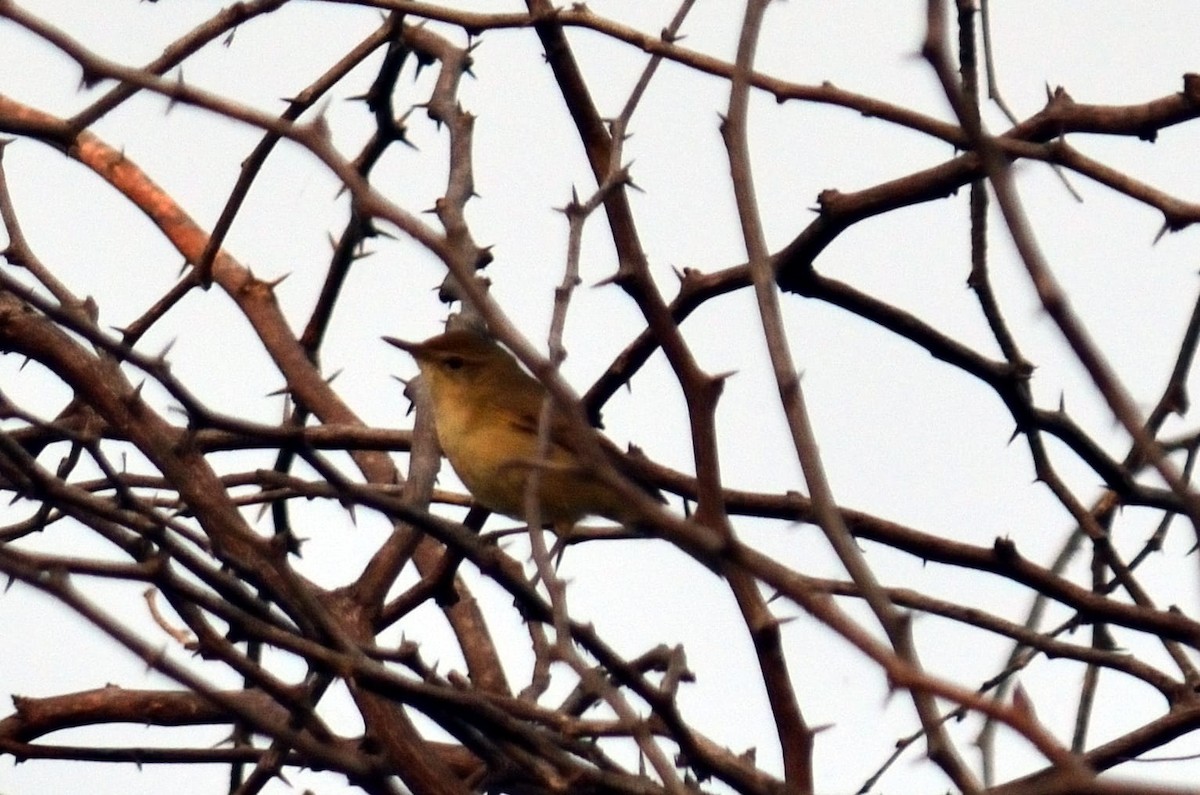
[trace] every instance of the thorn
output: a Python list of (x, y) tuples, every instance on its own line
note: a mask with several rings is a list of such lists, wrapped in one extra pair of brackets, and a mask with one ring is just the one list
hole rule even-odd
[(101, 77), (93, 72), (91, 69), (84, 68), (81, 73), (79, 88), (81, 89), (90, 89), (101, 81)]
[(686, 38), (688, 36), (674, 32), (673, 32), (666, 28), (663, 28), (660, 33), (660, 37), (663, 42), (667, 44), (673, 44)]
[(126, 404), (130, 406), (138, 405), (141, 399), (141, 393), (146, 382), (143, 380), (137, 384), (129, 395), (125, 399)]
[(1164, 220), (1163, 224), (1152, 240), (1152, 245), (1156, 245), (1171, 229), (1170, 223)]
[[(477, 247), (476, 254), (476, 268), (481, 269), (485, 267), (489, 264), (494, 261), (494, 253), (493, 255), (494, 243), (483, 247)], [(477, 277), (486, 281), (483, 277)]]
[(276, 279), (264, 282), (265, 286), (270, 290), (272, 290), (291, 276), (291, 272), (289, 271), (278, 277)]
[(331, 141), (332, 135), (327, 119), (322, 109), (309, 125), (309, 127), (318, 138), (327, 143)]
[(178, 337), (172, 337), (165, 345), (156, 358), (157, 361), (161, 364), (166, 364), (166, 358), (177, 342)]
[(89, 319), (93, 323), (97, 323), (99, 316), (99, 308), (98, 304), (92, 296), (88, 295), (79, 305), (79, 307)]
[[(179, 99), (173, 91), (168, 100), (166, 111), (168, 115), (179, 103)], [(183, 67), (181, 66), (176, 74), (175, 85), (182, 88), (185, 84), (183, 73)]]
[(1013, 690), (1012, 697), (1012, 701), (1015, 711), (1033, 723), (1037, 721), (1036, 713), (1031, 699), (1022, 684), (1018, 681)]

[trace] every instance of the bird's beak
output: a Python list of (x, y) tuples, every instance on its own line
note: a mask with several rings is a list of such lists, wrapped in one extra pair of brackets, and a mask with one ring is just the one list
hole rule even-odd
[(389, 344), (401, 349), (408, 353), (417, 359), (420, 359), (424, 348), (423, 343), (411, 342), (389, 336), (385, 336), (381, 338)]

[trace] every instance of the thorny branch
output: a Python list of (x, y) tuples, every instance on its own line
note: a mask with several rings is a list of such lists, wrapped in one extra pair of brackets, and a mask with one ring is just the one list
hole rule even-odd
[[(24, 358), (64, 395), (58, 407), (0, 383), (0, 491), (15, 501), (0, 525), (0, 570), (19, 589), (39, 590), (176, 683), (177, 691), (114, 687), (17, 700), (0, 725), (0, 751), (17, 759), (231, 765), (231, 792), (250, 795), (297, 768), (334, 771), (366, 793), (569, 792), (646, 794), (700, 792), (713, 780), (747, 795), (816, 791), (823, 736), (807, 722), (808, 696), (781, 612), (796, 605), (856, 651), (888, 687), (908, 691), (920, 725), (867, 780), (872, 787), (919, 737), (946, 778), (964, 793), (991, 788), (1000, 759), (973, 770), (952, 721), (977, 716), (1014, 731), (1044, 755), (1045, 769), (991, 792), (1105, 791), (1094, 775), (1200, 728), (1196, 697), (1200, 621), (1163, 600), (1149, 574), (1176, 514), (1200, 528), (1200, 503), (1190, 483), (1200, 432), (1175, 428), (1172, 440), (1159, 441), (1168, 416), (1185, 414), (1200, 318), (1198, 303), (1154, 410), (1143, 416), (1055, 279), (1019, 203), (1013, 164), (1024, 160), (1073, 172), (1162, 215), (1164, 233), (1200, 221), (1200, 205), (1086, 153), (1066, 135), (1154, 139), (1163, 128), (1193, 124), (1200, 110), (1200, 77), (1185, 75), (1181, 91), (1126, 106), (1084, 105), (1057, 89), (1042, 109), (997, 135), (986, 131), (973, 60), (974, 8), (960, 2), (960, 72), (948, 53), (944, 2), (929, 3), (925, 53), (955, 114), (947, 121), (877, 97), (755, 71), (755, 51), (769, 23), (767, 0), (749, 0), (733, 62), (684, 46), (690, 0), (653, 36), (586, 7), (529, 0), (525, 12), (485, 13), (409, 0), (338, 0), (375, 26), (293, 96), (282, 115), (185, 80), (188, 61), (244, 26), (273, 26), (288, 0), (236, 3), (193, 28), (141, 68), (114, 61), (12, 0), (0, 0), (0, 25), (74, 61), (85, 85), (116, 84), (69, 117), (0, 94), (0, 132), (58, 149), (115, 188), (189, 264), (185, 275), (115, 334), (99, 322), (112, 295), (81, 298), (75, 278), (22, 229), (22, 209), (0, 168), (0, 215), (8, 241), (0, 274), (0, 354)], [(488, 327), (548, 388), (554, 408), (574, 423), (586, 461), (640, 512), (639, 533), (581, 527), (568, 543), (655, 544), (672, 549), (734, 598), (741, 620), (729, 642), (749, 640), (758, 670), (729, 686), (765, 693), (782, 769), (730, 749), (723, 735), (701, 729), (681, 696), (694, 679), (681, 646), (628, 652), (576, 613), (571, 579), (556, 572), (530, 504), (531, 568), (509, 530), (489, 530), (478, 511), (461, 524), (441, 514), (469, 505), (469, 495), (436, 487), (437, 439), (414, 383), (415, 430), (370, 428), (320, 363), (333, 327), (357, 310), (350, 295), (368, 239), (383, 248), (385, 231), (416, 245), (446, 269), (437, 295), (470, 323)], [(1094, 563), (1083, 584), (1069, 565), (1076, 541), (1048, 568), (1024, 556), (1011, 538), (983, 546), (838, 505), (829, 486), (792, 352), (783, 291), (864, 320), (1000, 399), (1028, 450), (1032, 472), (1069, 514)], [(493, 78), (476, 62), (482, 33), (491, 48), (517, 41), (540, 48), (594, 180), (567, 204), (568, 238), (545, 358), (478, 272), (493, 260), (466, 211), (476, 194), (479, 120), (463, 97), (464, 77)], [(727, 84), (728, 111), (721, 125), (747, 261), (709, 270), (681, 269), (672, 295), (655, 276), (625, 143), (668, 66)], [(944, 162), (855, 191), (826, 190), (783, 248), (768, 250), (750, 132), (753, 96), (838, 107), (957, 148)], [(914, 204), (940, 204), (970, 185), (971, 258), (964, 268), (998, 357), (881, 295), (818, 271), (820, 257), (859, 224)], [(706, 373), (688, 332), (688, 318), (738, 292), (753, 292), (779, 394), (809, 494), (732, 489), (724, 479), (717, 407), (728, 375)], [(258, 277), (226, 247), (227, 231), (251, 220), (246, 202), (281, 141), (300, 147), (343, 186), (346, 217), (307, 323), (285, 312), (273, 281)], [(149, 93), (258, 130), (260, 135), (209, 232), (95, 125), (119, 131), (121, 112)], [(278, 424), (241, 416), (177, 371), (171, 349), (146, 352), (144, 342), (212, 283), (249, 323), (242, 333), (269, 356), (290, 402)], [(994, 287), (985, 186), (990, 186), (1044, 308), (1131, 441), (1123, 458), (1074, 412), (1037, 403), (1022, 326)], [(671, 466), (631, 453), (629, 468), (690, 506), (684, 514), (655, 505), (602, 457), (588, 426), (660, 350), (686, 406), (687, 464)], [(1158, 715), (1089, 748), (1090, 710), (1081, 708), (1074, 748), (1059, 742), (1025, 695), (1006, 697), (1012, 678), (1043, 658), (1089, 665), (1087, 699), (1103, 699), (1101, 674), (1146, 684), (1162, 698)], [(604, 282), (622, 292), (641, 318), (622, 351), (579, 399), (561, 375), (587, 222), (604, 214), (617, 268)], [(309, 502), (387, 519), (388, 531), (357, 569), (329, 587), (299, 573), (299, 539), (328, 530), (310, 526)], [(1015, 588), (1058, 617), (1053, 627), (1018, 622), (967, 592), (948, 597), (884, 583), (874, 550)], [(440, 197), (427, 218), (376, 171), (405, 144), (414, 108), (436, 125), (446, 166)], [(985, 682), (959, 682), (931, 662), (912, 627), (920, 613), (975, 637), (1012, 641), (1013, 657)], [(50, 742), (50, 732), (127, 721), (163, 726), (239, 726), (233, 747), (119, 747)], [(742, 518), (819, 525), (850, 579), (823, 578), (755, 546)], [(583, 30), (638, 58), (639, 74), (614, 117), (605, 118), (580, 52)], [(348, 156), (319, 103), (349, 95), (362, 69), (375, 69), (364, 103), (371, 134)], [(100, 581), (155, 588), (165, 608), (153, 617), (173, 640), (135, 628), (130, 605), (99, 602), (91, 588)], [(424, 607), (441, 611), (466, 670), (439, 671), (434, 637), (385, 635)], [(1155, 512), (1158, 528), (1128, 562), (1111, 538), (1123, 507)], [(359, 732), (335, 732), (323, 713), (332, 684), (344, 684), (364, 724)], [(1097, 500), (1080, 496), (1058, 466), (1050, 441), (1062, 443), (1106, 490)], [(532, 668), (525, 676), (491, 628), (514, 617), (527, 623)], [(273, 466), (230, 464), (226, 453), (269, 452)], [(105, 546), (104, 555), (68, 546), (79, 531)], [(302, 662), (301, 676), (274, 667), (279, 652)], [(250, 517), (259, 505), (273, 509), (268, 534)], [(1170, 665), (1127, 639), (1161, 643)], [(403, 80), (423, 67), (435, 70), (429, 86)], [(1092, 634), (1088, 644), (1064, 637), (1080, 627)], [(503, 605), (476, 595), (491, 588), (504, 595)], [(234, 672), (244, 687), (216, 686)]]

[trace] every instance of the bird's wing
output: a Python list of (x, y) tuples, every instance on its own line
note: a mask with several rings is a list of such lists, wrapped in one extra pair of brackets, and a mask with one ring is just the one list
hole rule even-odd
[[(505, 413), (510, 426), (536, 436), (543, 405), (544, 392), (511, 390)], [(599, 431), (594, 430), (605, 457), (620, 473), (657, 501), (667, 502), (660, 491), (637, 474), (620, 448)], [(556, 452), (575, 459), (578, 445), (572, 442), (575, 430), (563, 411), (557, 410), (552, 418), (550, 431), (551, 457), (557, 459)]]
[[(660, 491), (638, 474), (630, 464), (626, 455), (617, 445), (597, 430), (592, 430), (605, 457), (619, 473), (642, 489), (645, 493), (660, 502), (667, 502)], [(574, 441), (576, 430), (560, 410), (552, 418), (550, 431), (551, 457), (554, 459), (556, 450), (571, 458), (576, 458), (578, 446)], [(536, 406), (528, 405), (512, 415), (510, 421), (513, 426), (532, 434), (536, 434), (542, 406), (539, 399)]]

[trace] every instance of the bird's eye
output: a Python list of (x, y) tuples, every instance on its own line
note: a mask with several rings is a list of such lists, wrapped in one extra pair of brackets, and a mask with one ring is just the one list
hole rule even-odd
[(455, 371), (460, 370), (464, 365), (464, 361), (462, 357), (456, 356), (450, 356), (445, 359), (444, 363), (447, 369)]

